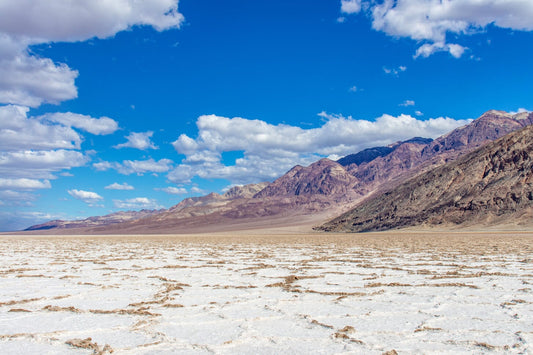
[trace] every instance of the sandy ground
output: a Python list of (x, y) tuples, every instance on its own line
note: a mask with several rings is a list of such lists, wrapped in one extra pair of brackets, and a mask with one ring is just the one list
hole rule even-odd
[(0, 236), (0, 354), (90, 354), (94, 353), (145, 354), (214, 353), (218, 354), (341, 353), (381, 354), (394, 349), (400, 354), (427, 353), (533, 353), (533, 233), (488, 232), (452, 233), (405, 232), (344, 235), (292, 232), (288, 234), (268, 232), (175, 236), (60, 236)]

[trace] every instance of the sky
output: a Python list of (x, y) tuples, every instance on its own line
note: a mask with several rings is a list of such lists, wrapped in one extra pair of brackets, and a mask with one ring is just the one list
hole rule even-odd
[(515, 112), (533, 110), (531, 82), (533, 78), (533, 1), (525, 0), (356, 0), (345, 1), (261, 0), (202, 0), (122, 0), (74, 1), (0, 0), (0, 231), (17, 230), (52, 219), (77, 219), (124, 210), (169, 208), (188, 197), (223, 191), (232, 186), (274, 180), (297, 164), (306, 165), (325, 157), (336, 159), (369, 147), (385, 145), (417, 136), (435, 138), (493, 109)]

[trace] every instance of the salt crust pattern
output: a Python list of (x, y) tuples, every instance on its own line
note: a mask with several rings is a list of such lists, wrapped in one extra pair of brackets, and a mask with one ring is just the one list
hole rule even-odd
[(343, 353), (380, 354), (394, 349), (399, 353), (528, 353), (533, 351), (533, 238), (529, 235), (374, 235), (360, 236), (265, 236), (119, 237), (0, 237), (0, 354), (64, 354), (77, 353), (156, 354), (205, 353), (228, 354), (264, 354), (295, 353), (334, 354)]

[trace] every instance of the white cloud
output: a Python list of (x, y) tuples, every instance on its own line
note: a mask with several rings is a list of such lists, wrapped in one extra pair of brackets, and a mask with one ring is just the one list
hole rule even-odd
[(513, 115), (520, 113), (533, 112), (531, 111), (530, 111), (524, 108), (520, 108), (516, 111), (510, 111), (509, 113)]
[(47, 180), (40, 180), (23, 178), (11, 179), (0, 178), (0, 189), (20, 189), (25, 190), (42, 189), (46, 189), (51, 188), (51, 183)]
[(103, 162), (93, 163), (92, 166), (98, 171), (105, 171), (113, 168), (114, 166), (114, 164), (110, 162), (106, 161), (101, 161)]
[(417, 110), (415, 112), (416, 117), (417, 116), (423, 116), (423, 113), (421, 111)]
[[(177, 152), (186, 156), (182, 163), (168, 174), (168, 179), (175, 183), (186, 183), (196, 176), (203, 178), (224, 178), (235, 184), (242, 184), (275, 179), (296, 164), (307, 165), (325, 156), (350, 154), (372, 146), (385, 145), (398, 140), (402, 140), (418, 136), (434, 138), (469, 122), (465, 120), (456, 120), (449, 118), (438, 118), (426, 120), (418, 120), (408, 115), (393, 116), (384, 115), (372, 121), (321, 113), (320, 116), (328, 120), (322, 127), (309, 129), (286, 125), (274, 125), (258, 120), (250, 120), (242, 118), (229, 118), (212, 115), (200, 116), (197, 121), (198, 137), (194, 139), (182, 134), (176, 141), (172, 143)], [(234, 165), (223, 165), (222, 160), (222, 152), (243, 151), (243, 157), (236, 160)]]
[(138, 197), (130, 199), (122, 200), (113, 200), (115, 208), (124, 209), (136, 210), (141, 209), (159, 209), (163, 207), (158, 204), (155, 199), (151, 199), (144, 197)]
[(182, 187), (178, 187), (168, 186), (170, 187), (162, 188), (156, 188), (156, 190), (163, 191), (169, 194), (177, 195), (180, 194), (185, 194), (188, 192), (187, 189), (186, 189)]
[(127, 142), (113, 146), (117, 149), (124, 148), (128, 148), (126, 147), (133, 148), (142, 150), (151, 149), (158, 149), (150, 139), (153, 135), (152, 131), (146, 132), (133, 132), (126, 136)]
[(145, 173), (160, 173), (169, 171), (173, 165), (173, 161), (168, 159), (160, 159), (159, 161), (155, 161), (155, 160), (151, 158), (146, 160), (126, 160), (121, 163), (117, 162), (109, 162), (105, 161), (92, 164), (94, 168), (99, 171), (103, 171), (113, 169), (124, 175), (135, 174), (141, 175)]
[(34, 201), (38, 197), (35, 193), (24, 192), (12, 190), (0, 190), (0, 200), (7, 203), (11, 206), (31, 206), (31, 201)]
[(351, 87), (350, 87), (348, 91), (351, 92), (357, 92), (358, 90), (358, 89), (355, 85)]
[[(56, 104), (62, 101), (77, 98), (77, 89), (75, 85), (75, 80), (78, 75), (78, 71), (70, 69), (66, 64), (56, 64), (52, 60), (29, 55), (26, 49), (26, 45), (29, 41), (10, 37), (0, 31), (0, 103), (10, 103), (33, 107), (37, 107), (44, 102)], [(17, 43), (16, 47), (13, 42)]]
[(443, 51), (448, 52), (455, 58), (460, 58), (464, 52), (468, 48), (455, 44), (434, 43), (430, 44), (427, 43), (418, 48), (414, 56), (416, 58), (421, 56), (426, 58), (435, 53)]
[(179, 27), (184, 18), (178, 11), (178, 0), (147, 0), (143, 1), (129, 0), (74, 1), (64, 0), (35, 1), (31, 0), (5, 0), (0, 2), (0, 102), (36, 107), (45, 102), (56, 103), (77, 97), (77, 89), (74, 81), (78, 75), (77, 71), (70, 69), (67, 65), (55, 63), (47, 58), (40, 58), (30, 54), (27, 49), (28, 45), (53, 42), (72, 42), (86, 40), (93, 37), (106, 38), (137, 25), (149, 25), (160, 31)]
[(402, 103), (398, 105), (401, 106), (406, 107), (410, 106), (414, 106), (415, 105), (415, 101), (413, 100), (406, 100)]
[(383, 67), (383, 71), (387, 74), (388, 74), (398, 77), (401, 72), (405, 72), (407, 69), (407, 67), (405, 66), (399, 66), (396, 68)]
[(348, 14), (352, 14), (357, 13), (361, 10), (361, 0), (341, 0), (341, 12)]
[(106, 117), (95, 118), (85, 115), (68, 112), (64, 113), (58, 113), (46, 114), (42, 118), (51, 122), (56, 122), (68, 127), (75, 127), (96, 135), (106, 135), (115, 132), (118, 128), (118, 123), (113, 119)]
[[(418, 41), (426, 41), (417, 51), (416, 56), (426, 57), (438, 51), (446, 51), (457, 58), (462, 56), (466, 48), (459, 44), (448, 43), (447, 34), (461, 35), (474, 33), (492, 24), (498, 27), (516, 30), (533, 31), (533, 2), (525, 0), (463, 0), (459, 1), (443, 0), (385, 0), (379, 2), (364, 0), (363, 4), (369, 8), (372, 19), (372, 25), (374, 29), (396, 37), (406, 37)], [(356, 13), (358, 6), (341, 1), (341, 12), (348, 13)], [(353, 5), (353, 11), (349, 10)]]
[(108, 0), (90, 1), (52, 0), (43, 1), (25, 0), (5, 0), (0, 3), (0, 31), (17, 37), (28, 38), (41, 42), (56, 42), (63, 41), (72, 42), (86, 40), (93, 37), (106, 38), (137, 25), (149, 25), (160, 31), (172, 28), (178, 28), (183, 21), (183, 17), (178, 11), (178, 0), (146, 0), (142, 1), (130, 0)]
[(51, 179), (56, 177), (52, 174), (55, 172), (85, 165), (89, 161), (88, 157), (77, 151), (64, 150), (36, 151), (28, 150), (27, 151), (5, 152), (0, 152), (0, 175), (6, 177), (20, 178)]
[(57, 125), (48, 125), (35, 118), (27, 117), (28, 108), (14, 105), (9, 105), (5, 106), (0, 106), (0, 151), (11, 151), (25, 149), (55, 149), (59, 148), (70, 149), (79, 149), (82, 139), (80, 135), (69, 127)]
[(192, 187), (191, 190), (192, 193), (203, 194), (205, 193), (205, 191), (197, 187)]
[(115, 182), (115, 183), (109, 185), (105, 187), (105, 189), (118, 190), (135, 190), (133, 189), (135, 188), (127, 183), (120, 184)]
[(93, 205), (98, 202), (104, 199), (103, 198), (103, 197), (98, 194), (94, 192), (82, 190), (72, 189), (73, 190), (68, 190), (68, 194), (75, 198), (76, 199), (80, 200), (90, 205)]

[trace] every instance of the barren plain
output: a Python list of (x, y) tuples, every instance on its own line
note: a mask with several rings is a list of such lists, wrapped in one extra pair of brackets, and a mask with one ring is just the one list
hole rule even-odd
[(177, 354), (181, 353), (252, 354), (284, 353), (307, 354), (380, 354), (394, 350), (399, 354), (428, 353), (532, 353), (533, 347), (533, 233), (505, 232), (398, 232), (359, 234), (281, 233), (240, 233), (183, 236), (0, 236), (0, 354), (72, 354)]

